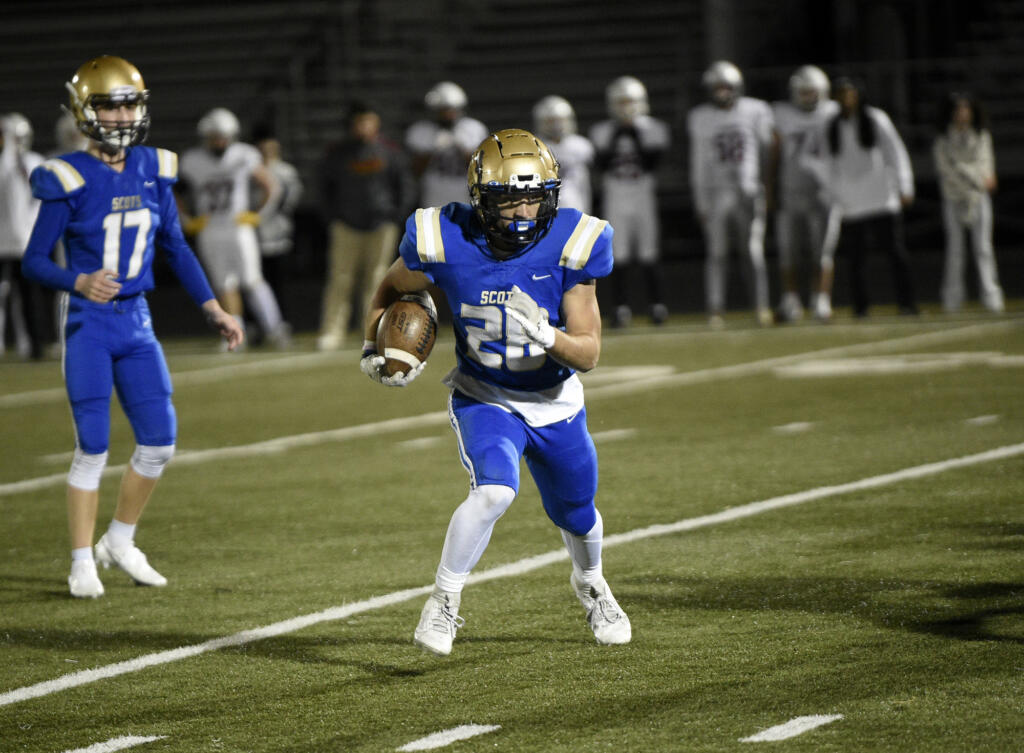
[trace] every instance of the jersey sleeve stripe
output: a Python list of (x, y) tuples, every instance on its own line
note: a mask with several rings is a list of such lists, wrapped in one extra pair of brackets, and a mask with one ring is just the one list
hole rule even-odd
[(417, 209), (415, 213), (417, 245), (417, 252), (422, 263), (443, 263), (445, 259), (443, 241), (441, 236), (440, 217), (440, 209), (435, 207)]
[(176, 178), (178, 169), (178, 158), (176, 153), (167, 149), (157, 148), (159, 176), (165, 178)]
[(576, 227), (564, 247), (559, 264), (574, 270), (582, 269), (588, 261), (594, 245), (607, 225), (607, 221), (583, 214), (578, 222)]
[(60, 182), (65, 192), (69, 193), (83, 186), (85, 182), (80, 173), (71, 164), (59, 159), (46, 160), (42, 165), (56, 176)]

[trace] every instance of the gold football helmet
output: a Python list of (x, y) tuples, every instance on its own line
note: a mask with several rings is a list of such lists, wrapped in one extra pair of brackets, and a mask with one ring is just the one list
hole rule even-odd
[[(79, 130), (91, 139), (99, 141), (106, 152), (115, 153), (122, 149), (142, 143), (148, 135), (150, 120), (147, 106), (149, 95), (140, 72), (135, 66), (120, 57), (103, 55), (84, 63), (65, 86), (69, 93), (69, 105), (67, 109), (75, 119)], [(129, 123), (120, 123), (115, 127), (100, 125), (97, 109), (125, 106), (134, 106), (134, 120)]]
[[(558, 163), (547, 146), (530, 132), (520, 129), (507, 129), (493, 133), (481, 143), (471, 158), (467, 178), (471, 202), (489, 241), (496, 241), (501, 246), (520, 250), (541, 238), (547, 231), (557, 211), (557, 203), (560, 184)], [(537, 200), (540, 204), (536, 218), (528, 220), (516, 220), (506, 226), (503, 222), (498, 204), (521, 198)]]

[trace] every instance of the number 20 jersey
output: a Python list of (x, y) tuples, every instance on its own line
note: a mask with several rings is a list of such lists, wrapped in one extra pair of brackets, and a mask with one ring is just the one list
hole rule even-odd
[(524, 391), (546, 390), (561, 384), (575, 372), (547, 355), (541, 347), (530, 342), (516, 322), (505, 315), (504, 304), (514, 284), (529, 295), (546, 311), (550, 325), (565, 329), (561, 305), (564, 292), (583, 282), (607, 276), (612, 271), (612, 227), (605, 221), (568, 208), (558, 211), (545, 236), (518, 254), (503, 261), (494, 257), (473, 209), (468, 204), (452, 203), (440, 208), (418, 209), (408, 220), (399, 252), (408, 268), (421, 271), (445, 292), (452, 315), (459, 371), (467, 376), (500, 388)]

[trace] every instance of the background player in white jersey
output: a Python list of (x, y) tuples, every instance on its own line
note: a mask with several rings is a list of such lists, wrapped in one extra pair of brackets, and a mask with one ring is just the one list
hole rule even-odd
[(779, 258), (780, 279), (783, 290), (779, 308), (780, 318), (785, 321), (798, 321), (803, 315), (799, 281), (802, 248), (806, 250), (809, 264), (814, 270), (811, 306), (816, 317), (824, 321), (831, 317), (831, 292), (834, 269), (834, 253), (838, 232), (828, 233), (829, 222), (838, 223), (839, 217), (819, 173), (809, 167), (809, 161), (820, 160), (825, 153), (824, 129), (827, 122), (838, 110), (838, 104), (829, 98), (830, 82), (825, 72), (812, 64), (797, 69), (789, 79), (790, 100), (772, 103), (777, 138), (774, 165), (776, 220), (775, 227)]
[(558, 162), (561, 185), (559, 193), (559, 208), (576, 208), (585, 213), (592, 212), (592, 193), (590, 169), (595, 157), (594, 147), (588, 139), (577, 132), (577, 122), (575, 112), (571, 104), (563, 97), (551, 95), (540, 99), (533, 107), (534, 130), (549, 147)]
[(656, 325), (662, 323), (668, 315), (658, 263), (661, 255), (660, 224), (658, 214), (656, 169), (661, 158), (670, 145), (670, 130), (664, 122), (650, 116), (647, 90), (642, 82), (630, 75), (613, 80), (606, 88), (606, 106), (610, 118), (594, 125), (589, 134), (596, 151), (595, 163), (601, 173), (601, 211), (615, 229), (614, 253), (616, 270), (612, 277), (615, 310), (613, 320), (614, 326), (627, 326), (633, 317), (629, 291), (633, 270), (640, 269), (646, 285), (652, 319)]
[(406, 132), (405, 143), (411, 157), (413, 172), (420, 182), (419, 191), (420, 205), (426, 207), (440, 207), (450, 202), (468, 200), (465, 182), (465, 165), (476, 146), (488, 135), (485, 124), (465, 114), (468, 98), (460, 86), (450, 81), (442, 81), (428, 91), (424, 100), (431, 117), (413, 123)]
[[(62, 366), (75, 429), (75, 451), (68, 479), (67, 497), (72, 563), (68, 582), (72, 597), (95, 598), (104, 593), (95, 562), (124, 569), (139, 585), (162, 586), (167, 582), (134, 544), (137, 523), (165, 467), (174, 453), (177, 429), (169, 372), (160, 345), (155, 337), (145, 293), (154, 287), (152, 267), (157, 245), (194, 302), (233, 349), (243, 341), (242, 329), (219, 305), (181, 230), (172, 187), (177, 178), (177, 156), (172, 152), (140, 145), (149, 131), (148, 91), (138, 70), (120, 57), (102, 56), (84, 63), (67, 84), (71, 111), (89, 141), (88, 148), (45, 161), (31, 175), (33, 193), (42, 203), (22, 263), (25, 275), (62, 293)], [(115, 514), (107, 531), (92, 549), (101, 480), (109, 446), (111, 393), (115, 389), (138, 443), (122, 478)], [(50, 258), (57, 239), (63, 237), (67, 267), (59, 266)]]
[(39, 209), (39, 200), (32, 196), (29, 175), (44, 160), (41, 155), (31, 150), (33, 130), (29, 120), (19, 113), (11, 113), (0, 117), (0, 355), (5, 351), (6, 324), (9, 316), (17, 352), (23, 358), (41, 356), (41, 330), (38, 314), (42, 311), (36, 285), (21, 275), (20, 262)]
[(749, 271), (748, 279), (758, 320), (763, 326), (772, 323), (764, 249), (766, 203), (762, 169), (773, 137), (772, 112), (767, 102), (743, 95), (743, 77), (738, 68), (729, 61), (716, 61), (705, 72), (701, 81), (711, 101), (692, 108), (687, 117), (690, 142), (690, 180), (696, 212), (703, 227), (707, 249), (705, 276), (707, 306), (712, 327), (721, 326), (726, 303), (726, 286), (730, 238), (735, 237), (740, 254), (746, 257), (744, 269)]
[(432, 594), (424, 605), (414, 642), (434, 654), (447, 655), (462, 619), (458, 615), (463, 585), (487, 546), (495, 523), (511, 504), (519, 489), (520, 461), (523, 456), (539, 490), (545, 511), (559, 528), (572, 562), (571, 584), (599, 644), (624, 644), (631, 639), (631, 627), (602, 574), (603, 523), (593, 501), (597, 490), (597, 455), (587, 428), (582, 386), (574, 371), (593, 369), (600, 355), (601, 323), (594, 281), (612, 269), (611, 227), (604, 221), (572, 209), (558, 209), (558, 166), (547, 147), (529, 132), (512, 128), (492, 134), (473, 155), (467, 177), (473, 206), (457, 203), (418, 210), (408, 219), (397, 259), (372, 298), (367, 316), (362, 370), (378, 382), (401, 386), (417, 376), (423, 365), (389, 378), (381, 375), (384, 358), (375, 352), (374, 336), (384, 308), (404, 294), (417, 294), (435, 285), (444, 292), (453, 318), (457, 365), (444, 381), (451, 388), (449, 411), (463, 463), (470, 475), (470, 493), (451, 517)]
[[(261, 155), (254, 146), (238, 141), (239, 125), (237, 117), (226, 108), (215, 108), (203, 116), (198, 123), (198, 133), (203, 143), (186, 151), (181, 158), (180, 210), (188, 233), (195, 235), (198, 251), (224, 308), (241, 322), (244, 309), (242, 295), (266, 337), (275, 344), (284, 348), (289, 342), (288, 328), (283, 322), (278, 303), (270, 286), (263, 278), (256, 226), (261, 220), (261, 212), (276, 208), (279, 189), (277, 181), (263, 164)], [(261, 188), (262, 202), (256, 211), (251, 211), (250, 180)]]

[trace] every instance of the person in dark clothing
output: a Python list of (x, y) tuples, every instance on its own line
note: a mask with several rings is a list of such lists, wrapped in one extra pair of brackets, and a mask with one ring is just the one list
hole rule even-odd
[(351, 103), (346, 118), (347, 136), (329, 149), (320, 164), (318, 179), (323, 212), (329, 227), (328, 276), (323, 297), (322, 316), (318, 349), (333, 350), (343, 346), (349, 328), (359, 317), (352, 316), (356, 299), (365, 304), (379, 283), (396, 253), (399, 227), (414, 200), (414, 186), (406, 157), (398, 146), (381, 136), (381, 118), (372, 105), (359, 101)]

